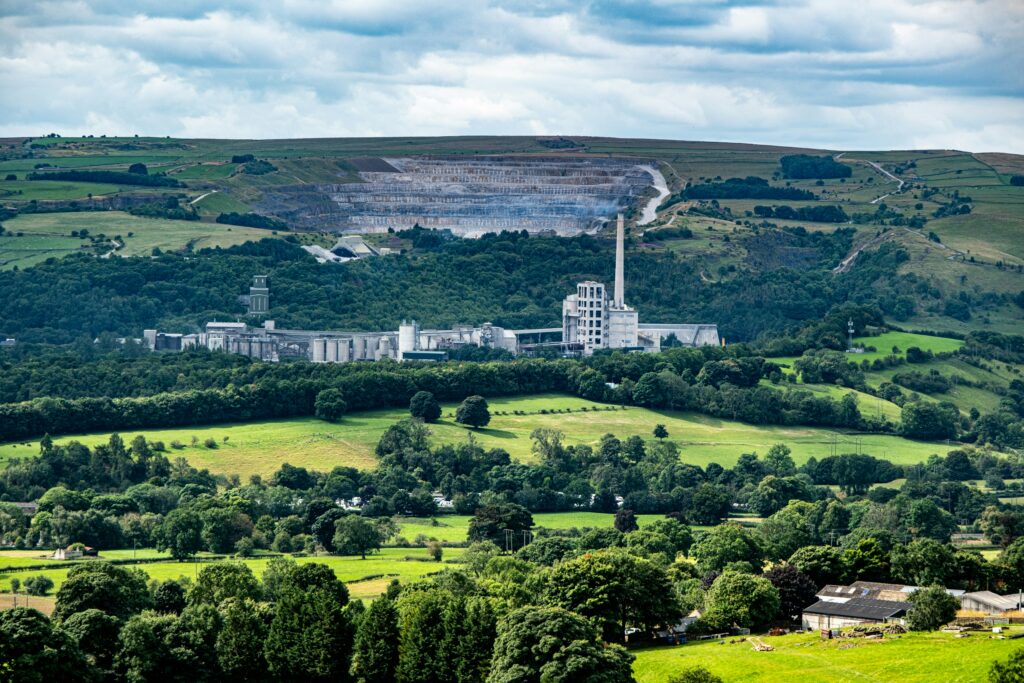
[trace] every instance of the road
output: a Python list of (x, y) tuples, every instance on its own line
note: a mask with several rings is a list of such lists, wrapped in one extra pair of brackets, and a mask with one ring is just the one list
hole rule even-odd
[(206, 197), (214, 193), (218, 192), (218, 190), (213, 190), (204, 194), (203, 194), (190, 202), (190, 205), (194, 205)]
[(655, 220), (657, 216), (657, 208), (660, 204), (669, 194), (667, 183), (662, 173), (657, 168), (649, 166), (642, 166), (641, 168), (652, 176), (653, 185), (658, 192), (658, 196), (649, 200), (642, 210), (641, 217), (637, 224), (639, 226), (647, 225)]

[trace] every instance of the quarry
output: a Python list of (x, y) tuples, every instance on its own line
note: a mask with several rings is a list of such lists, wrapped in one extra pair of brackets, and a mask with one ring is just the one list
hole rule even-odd
[(657, 202), (666, 183), (654, 161), (644, 159), (496, 155), (476, 156), (362, 157), (348, 160), (361, 182), (277, 186), (264, 189), (260, 210), (278, 216), (297, 229), (350, 233), (370, 233), (419, 227), (450, 230), (456, 236), (469, 237), (505, 230), (522, 230), (569, 235), (595, 231), (618, 213), (634, 207), (646, 217), (648, 204)]

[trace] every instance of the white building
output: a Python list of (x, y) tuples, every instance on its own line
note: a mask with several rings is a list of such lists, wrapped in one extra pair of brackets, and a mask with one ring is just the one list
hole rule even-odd
[(614, 293), (610, 298), (603, 283), (592, 281), (578, 282), (576, 292), (563, 299), (563, 344), (580, 346), (585, 356), (602, 349), (625, 349), (649, 351), (660, 351), (663, 339), (673, 336), (682, 346), (703, 346), (720, 344), (717, 326), (712, 324), (640, 324), (637, 311), (624, 303), (624, 218), (619, 213), (616, 228), (616, 255)]

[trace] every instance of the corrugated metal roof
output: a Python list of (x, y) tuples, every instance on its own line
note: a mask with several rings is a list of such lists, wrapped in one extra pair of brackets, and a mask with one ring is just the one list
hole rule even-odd
[(820, 601), (811, 606), (804, 609), (804, 613), (854, 618), (875, 619), (883, 619), (897, 616), (904, 613), (911, 607), (911, 603), (876, 600), (864, 598), (853, 598), (843, 603)]

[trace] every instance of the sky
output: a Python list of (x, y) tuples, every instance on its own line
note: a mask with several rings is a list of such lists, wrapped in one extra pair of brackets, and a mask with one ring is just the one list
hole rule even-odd
[(840, 149), (902, 149), (943, 148), (1024, 153), (1024, 0), (749, 0), (743, 1), (569, 0), (223, 0), (0, 0), (0, 136), (89, 134), (237, 138), (470, 135), (581, 135), (749, 142)]

